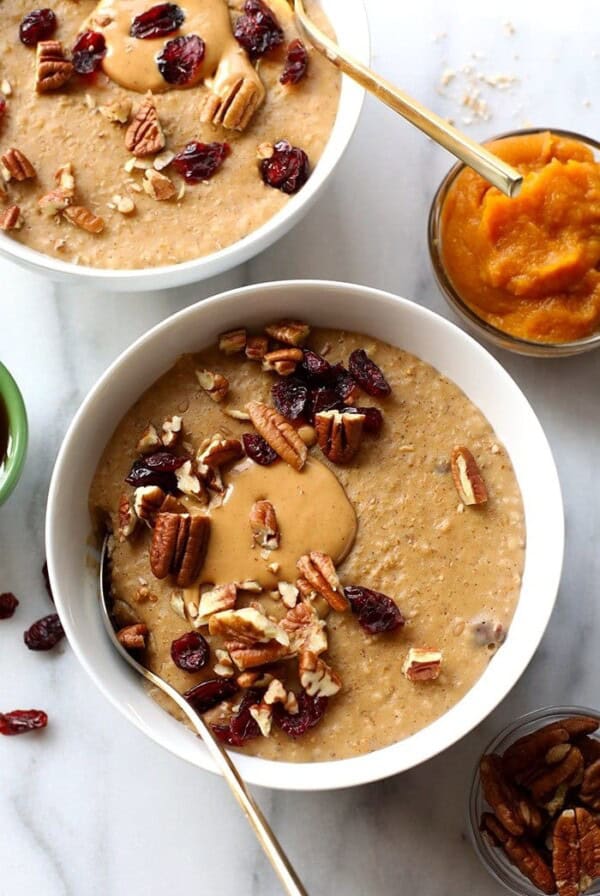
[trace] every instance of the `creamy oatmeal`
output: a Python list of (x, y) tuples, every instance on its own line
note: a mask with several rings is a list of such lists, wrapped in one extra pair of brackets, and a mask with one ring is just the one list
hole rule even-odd
[[(22, 24), (32, 7), (23, 0), (7, 0), (0, 39), (0, 84), (4, 97), (0, 128), (3, 185), (0, 227), (25, 245), (61, 259), (104, 268), (141, 268), (182, 262), (214, 252), (243, 238), (283, 208), (317, 164), (333, 126), (339, 98), (339, 73), (324, 58), (301, 44), (286, 0), (226, 2), (222, 0), (187, 0), (179, 4), (153, 4), (151, 0), (55, 1), (51, 23), (33, 21), (29, 30)], [(274, 19), (266, 36), (252, 31), (257, 14), (266, 9)], [(332, 33), (323, 13), (312, 2), (308, 7), (317, 24)]]
[(417, 732), (452, 707), (476, 682), (506, 635), (520, 592), (525, 534), (521, 495), (508, 455), (483, 415), (454, 384), (418, 358), (367, 336), (334, 330), (309, 330), (300, 324), (268, 327), (272, 339), (235, 330), (210, 349), (183, 358), (148, 389), (120, 423), (104, 451), (91, 489), (90, 506), (99, 526), (113, 529), (112, 585), (122, 638), (145, 648), (144, 661), (201, 708), (218, 702), (206, 715), (225, 739), (263, 757), (296, 761), (337, 759), (369, 752)]

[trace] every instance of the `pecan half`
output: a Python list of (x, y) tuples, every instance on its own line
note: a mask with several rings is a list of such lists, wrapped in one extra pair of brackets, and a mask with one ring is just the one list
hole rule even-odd
[(451, 468), (454, 481), (458, 494), (463, 504), (468, 505), (479, 505), (487, 502), (488, 497), (486, 486), (476, 461), (469, 449), (463, 446), (453, 448), (451, 459)]
[(564, 810), (555, 823), (553, 834), (553, 868), (559, 896), (574, 896), (588, 889), (594, 879), (600, 875), (600, 829), (588, 811), (582, 808)]
[(519, 783), (527, 784), (545, 767), (545, 755), (555, 746), (564, 744), (569, 741), (569, 734), (565, 727), (558, 727), (553, 724), (539, 729), (520, 738), (508, 747), (503, 756), (503, 767), (507, 775)]
[(299, 675), (301, 685), (310, 696), (327, 697), (335, 695), (340, 689), (342, 685), (341, 679), (325, 661), (310, 651), (303, 651), (299, 657)]
[(282, 627), (254, 607), (246, 607), (241, 609), (223, 611), (211, 616), (209, 623), (209, 631), (211, 635), (220, 636), (224, 638), (231, 638), (244, 645), (249, 646), (266, 643), (273, 640), (287, 648), (289, 644), (289, 637)]
[(0, 214), (0, 230), (5, 231), (19, 229), (23, 224), (23, 220), (20, 207), (16, 205), (12, 205), (4, 210)]
[(288, 635), (290, 640), (290, 644), (294, 652), (309, 651), (314, 654), (318, 655), (327, 651), (328, 647), (328, 641), (325, 622), (320, 618), (314, 608), (305, 601), (300, 601), (297, 605), (290, 609), (280, 623), (281, 626)]
[(407, 679), (413, 682), (418, 682), (434, 680), (438, 678), (441, 670), (442, 655), (441, 651), (431, 648), (417, 648), (411, 647), (408, 652), (407, 656), (402, 668), (403, 673)]
[(311, 551), (310, 553), (301, 557), (297, 562), (297, 568), (302, 578), (306, 579), (318, 594), (324, 598), (333, 609), (342, 612), (346, 611), (349, 605), (338, 577), (332, 558), (320, 551)]
[(481, 824), (481, 829), (491, 842), (493, 846), (503, 848), (511, 863), (540, 890), (549, 896), (557, 891), (553, 873), (533, 844), (524, 839), (517, 839), (508, 833), (491, 813), (483, 813)]
[(156, 516), (162, 510), (166, 495), (162, 488), (158, 486), (149, 485), (136, 488), (134, 494), (134, 508), (136, 516), (152, 527), (154, 524)]
[(308, 450), (305, 444), (292, 425), (278, 412), (273, 408), (261, 402), (251, 401), (246, 406), (252, 422), (258, 432), (280, 457), (296, 470), (301, 471), (307, 459)]
[(596, 811), (600, 812), (600, 759), (597, 759), (585, 768), (582, 782), (579, 794), (581, 801)]
[(253, 336), (247, 338), (245, 349), (245, 355), (250, 360), (262, 361), (266, 354), (268, 349), (268, 338), (261, 336)]
[(298, 346), (305, 342), (310, 333), (310, 326), (302, 321), (285, 319), (269, 325), (265, 327), (265, 332), (274, 339), (287, 345)]
[(5, 180), (13, 179), (19, 182), (34, 178), (36, 174), (34, 167), (24, 153), (13, 147), (8, 152), (1, 156), (0, 160), (5, 170)]
[(165, 137), (160, 122), (153, 97), (147, 96), (136, 111), (125, 134), (125, 145), (127, 150), (137, 157), (141, 157), (158, 153), (165, 147)]
[(228, 355), (244, 352), (247, 340), (247, 332), (245, 328), (239, 328), (221, 334), (218, 339), (218, 349)]
[(290, 648), (283, 645), (274, 640), (262, 644), (249, 646), (237, 641), (227, 642), (226, 646), (233, 661), (239, 670), (243, 673), (246, 669), (250, 669), (271, 664), (290, 657), (291, 655)]
[(260, 546), (270, 551), (278, 549), (280, 544), (280, 533), (276, 514), (272, 504), (269, 501), (261, 500), (254, 503), (251, 509), (249, 519), (250, 525), (255, 543)]
[(226, 377), (219, 373), (215, 373), (208, 370), (204, 369), (196, 371), (196, 376), (201, 387), (209, 396), (214, 402), (221, 402), (225, 397), (229, 389), (229, 382)]
[(232, 81), (228, 80), (219, 93), (213, 92), (208, 93), (200, 112), (200, 122), (223, 126), (225, 128), (241, 131), (245, 130), (256, 110), (264, 98), (264, 89), (254, 78), (240, 77)]
[(344, 464), (350, 462), (356, 454), (361, 444), (365, 418), (364, 414), (342, 412), (335, 410), (316, 413), (314, 421), (317, 437), (317, 444), (325, 456), (335, 464)]
[(480, 777), (482, 789), (486, 800), (505, 830), (517, 837), (523, 835), (527, 830), (537, 835), (542, 830), (543, 822), (541, 814), (527, 795), (521, 791), (506, 778), (503, 773), (501, 757), (495, 754), (491, 754), (482, 757), (480, 764)]
[(581, 780), (583, 769), (583, 758), (581, 752), (575, 747), (571, 747), (562, 760), (550, 766), (536, 777), (528, 786), (535, 800), (543, 804), (548, 800), (561, 784), (565, 783), (571, 785)]
[(98, 234), (104, 230), (104, 220), (85, 207), (72, 205), (64, 209), (64, 216), (74, 225), (90, 233)]
[(67, 59), (61, 42), (56, 40), (39, 41), (36, 48), (36, 78), (35, 85), (37, 93), (42, 93), (60, 89), (71, 77), (74, 71), (73, 64)]
[(122, 628), (116, 633), (119, 641), (124, 648), (128, 650), (137, 650), (146, 648), (146, 641), (148, 634), (148, 629), (146, 625), (142, 623), (137, 623)]
[(210, 530), (210, 517), (199, 515), (191, 517), (187, 514), (159, 513), (156, 518), (150, 552), (150, 565), (153, 573), (159, 580), (170, 574), (174, 576), (176, 585), (181, 588), (190, 587), (198, 577), (206, 555)]
[(294, 347), (288, 347), (268, 352), (264, 355), (262, 363), (263, 370), (268, 372), (273, 371), (277, 373), (281, 376), (288, 376), (294, 373), (299, 362), (302, 361), (304, 355), (302, 349)]

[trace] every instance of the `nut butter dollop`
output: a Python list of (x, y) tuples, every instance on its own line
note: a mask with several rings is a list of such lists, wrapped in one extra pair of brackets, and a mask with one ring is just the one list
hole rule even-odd
[[(311, 550), (319, 550), (330, 555), (337, 565), (346, 555), (354, 542), (357, 525), (355, 512), (341, 484), (328, 467), (310, 458), (300, 473), (281, 461), (267, 468), (246, 460), (233, 469), (228, 476), (229, 489), (222, 505), (212, 509), (211, 537), (201, 576), (202, 581), (218, 584), (255, 579), (265, 588), (275, 588), (279, 580), (294, 582), (297, 577), (296, 561)], [(264, 551), (254, 543), (249, 520), (251, 507), (259, 500), (270, 501), (275, 511), (280, 533), (280, 547), (276, 550)], [(268, 568), (270, 564), (279, 564), (275, 574)]]
[(155, 5), (153, 0), (101, 0), (94, 11), (81, 28), (82, 31), (90, 29), (101, 33), (105, 36), (107, 51), (102, 63), (105, 74), (123, 87), (140, 93), (165, 91), (175, 87), (164, 80), (158, 68), (156, 58), (167, 42), (178, 37), (194, 34), (202, 38), (205, 44), (205, 54), (202, 63), (200, 81), (209, 79), (218, 74), (219, 80), (247, 75), (255, 73), (245, 53), (233, 36), (227, 3), (223, 0), (187, 0), (178, 4), (184, 15), (183, 24), (169, 35), (157, 38), (143, 39), (132, 37), (130, 31), (133, 19)]

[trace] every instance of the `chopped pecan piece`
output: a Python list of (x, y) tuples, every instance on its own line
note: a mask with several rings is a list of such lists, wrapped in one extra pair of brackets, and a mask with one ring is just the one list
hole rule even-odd
[(271, 552), (279, 548), (280, 540), (280, 533), (275, 511), (272, 504), (268, 501), (262, 500), (254, 503), (251, 509), (249, 519), (250, 525), (255, 543)]
[(129, 120), (132, 108), (132, 101), (128, 98), (124, 97), (115, 100), (107, 104), (98, 107), (98, 111), (109, 121), (116, 124), (126, 124)]
[(34, 167), (24, 153), (13, 147), (8, 152), (1, 156), (0, 160), (4, 169), (5, 180), (13, 179), (19, 182), (34, 178), (36, 174)]
[(4, 210), (0, 213), (0, 230), (5, 231), (19, 229), (23, 224), (23, 219), (21, 213), (20, 207), (16, 205), (12, 205)]
[(265, 327), (265, 332), (274, 339), (287, 345), (298, 346), (305, 342), (310, 333), (310, 326), (301, 321), (285, 319)]
[(191, 461), (187, 459), (180, 467), (175, 470), (175, 475), (178, 489), (184, 494), (190, 497), (194, 498), (202, 503), (206, 503), (207, 497), (203, 483), (195, 472)]
[(287, 648), (289, 644), (289, 637), (282, 627), (270, 619), (263, 613), (253, 607), (247, 607), (237, 610), (229, 610), (220, 612), (211, 616), (209, 622), (209, 631), (211, 635), (231, 638), (243, 645), (250, 646), (267, 643), (273, 640)]
[(148, 629), (146, 625), (142, 623), (137, 623), (121, 628), (117, 633), (117, 637), (122, 646), (127, 650), (137, 650), (146, 648), (146, 641), (148, 634)]
[(60, 89), (71, 77), (74, 71), (73, 64), (67, 59), (61, 42), (56, 40), (39, 41), (36, 47), (36, 81), (35, 85), (37, 93), (42, 93)]
[(240, 77), (232, 82), (229, 78), (219, 93), (210, 91), (207, 95), (200, 112), (200, 122), (223, 126), (225, 128), (240, 131), (245, 130), (256, 110), (264, 99), (264, 91), (260, 82), (251, 77)]
[(302, 349), (294, 347), (288, 347), (265, 353), (262, 363), (263, 371), (273, 371), (277, 373), (281, 376), (288, 376), (294, 373), (298, 364), (303, 360), (303, 353)]
[(408, 680), (415, 682), (428, 681), (438, 679), (441, 669), (442, 655), (441, 651), (431, 648), (415, 648), (411, 647), (408, 652), (407, 656), (402, 668), (403, 673)]
[(38, 207), (43, 213), (50, 216), (54, 216), (65, 210), (72, 202), (72, 197), (67, 194), (62, 188), (58, 187), (41, 196), (38, 200)]
[(294, 608), (297, 603), (299, 595), (299, 589), (292, 583), (283, 581), (279, 581), (277, 586), (280, 597), (285, 606), (289, 608)]
[(476, 461), (469, 449), (463, 446), (453, 448), (451, 459), (451, 469), (455, 485), (460, 498), (464, 505), (479, 505), (487, 502), (488, 497), (486, 486)]
[(122, 493), (120, 497), (118, 508), (118, 519), (119, 523), (118, 530), (118, 536), (121, 541), (131, 536), (137, 525), (138, 519), (132, 507), (127, 494)]
[(74, 225), (90, 233), (98, 234), (104, 230), (104, 220), (85, 207), (72, 205), (64, 209), (64, 215)]
[(311, 696), (320, 697), (329, 697), (337, 694), (342, 685), (341, 679), (325, 661), (310, 651), (303, 651), (299, 657), (299, 672), (300, 682), (305, 691)]
[(280, 625), (288, 635), (294, 652), (309, 651), (314, 654), (318, 655), (327, 651), (328, 645), (325, 622), (319, 617), (313, 606), (305, 601), (301, 601), (294, 607), (289, 609), (285, 617), (281, 620)]
[(165, 147), (165, 137), (158, 116), (154, 99), (150, 94), (144, 100), (136, 111), (125, 135), (125, 145), (127, 150), (137, 157), (141, 157), (158, 153)]
[(264, 644), (246, 645), (238, 641), (227, 642), (226, 646), (233, 661), (241, 672), (274, 663), (287, 658), (291, 656), (290, 648), (277, 642), (275, 639)]
[(331, 557), (319, 551), (311, 551), (310, 553), (301, 557), (297, 562), (297, 568), (302, 578), (306, 579), (314, 589), (316, 593), (323, 597), (333, 609), (342, 612), (346, 611), (349, 605), (338, 577)]
[(491, 813), (483, 813), (481, 825), (482, 830), (494, 846), (503, 848), (511, 863), (540, 890), (549, 896), (557, 891), (553, 873), (533, 844), (524, 839), (518, 839), (508, 833)]
[(198, 577), (206, 555), (210, 530), (210, 517), (199, 515), (191, 517), (187, 514), (159, 513), (156, 518), (150, 553), (150, 566), (156, 578), (162, 579), (170, 574), (174, 576), (176, 585), (181, 588), (190, 587)]
[(280, 457), (296, 470), (301, 471), (306, 461), (308, 452), (306, 445), (291, 424), (278, 412), (273, 408), (261, 402), (252, 401), (246, 405), (252, 422), (257, 431)]
[(166, 495), (162, 488), (158, 486), (151, 485), (136, 488), (134, 494), (134, 508), (137, 518), (146, 522), (149, 526), (153, 526), (156, 516), (162, 509)]
[(211, 616), (222, 611), (234, 609), (237, 598), (237, 587), (235, 583), (230, 583), (225, 585), (217, 586), (208, 591), (204, 592), (201, 596), (198, 608), (198, 615), (194, 621), (195, 627), (197, 627), (208, 624)]
[(247, 333), (245, 328), (239, 328), (234, 330), (228, 331), (220, 335), (218, 341), (218, 346), (221, 351), (228, 355), (244, 352), (247, 340)]
[(149, 423), (141, 435), (137, 443), (136, 448), (139, 453), (144, 454), (152, 453), (161, 447), (162, 447), (162, 441), (156, 428), (152, 423)]
[(325, 456), (335, 464), (344, 464), (350, 462), (356, 454), (361, 444), (365, 418), (364, 414), (341, 412), (337, 410), (331, 410), (316, 413), (314, 421), (317, 437), (317, 443)]
[(271, 705), (278, 702), (285, 703), (287, 699), (287, 692), (282, 683), (279, 679), (275, 678), (270, 683), (263, 697), (264, 704)]
[(214, 402), (221, 402), (225, 397), (229, 389), (229, 382), (226, 377), (219, 373), (214, 373), (205, 369), (196, 371), (197, 378), (201, 387), (209, 396)]
[(504, 776), (501, 757), (495, 754), (491, 754), (482, 757), (480, 764), (480, 777), (482, 789), (486, 800), (507, 832), (517, 837), (522, 836), (527, 830), (536, 835), (542, 830), (543, 820), (540, 812), (527, 795), (516, 787)]
[(163, 446), (171, 448), (180, 442), (183, 434), (183, 417), (176, 415), (166, 418), (162, 425), (162, 434), (161, 439)]
[(270, 735), (272, 723), (272, 707), (262, 702), (261, 703), (250, 707), (249, 712), (251, 716), (256, 722), (262, 735), (267, 738)]
[(156, 201), (166, 201), (172, 198), (177, 193), (174, 183), (167, 176), (152, 168), (144, 171), (145, 177), (142, 183), (144, 191)]
[(268, 349), (268, 337), (260, 336), (247, 337), (245, 349), (245, 355), (250, 360), (262, 361), (266, 354)]
[(600, 759), (596, 759), (595, 761), (588, 765), (585, 769), (579, 794), (581, 801), (596, 811), (600, 813)]
[(197, 459), (201, 473), (204, 467), (211, 468), (219, 468), (227, 464), (238, 460), (243, 456), (244, 452), (242, 444), (240, 440), (235, 438), (224, 438), (219, 435), (215, 435), (204, 449), (199, 453)]

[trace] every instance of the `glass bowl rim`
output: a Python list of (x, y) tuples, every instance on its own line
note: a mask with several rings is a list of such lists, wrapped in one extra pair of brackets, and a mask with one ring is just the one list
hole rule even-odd
[[(573, 716), (591, 716), (600, 719), (600, 710), (578, 705), (547, 705), (518, 716), (500, 730), (483, 749), (474, 766), (468, 800), (468, 828), (472, 846), (481, 864), (496, 881), (516, 896), (540, 896), (541, 891), (534, 886), (520, 871), (507, 860), (501, 861), (502, 851), (487, 845), (479, 826), (479, 799), (484, 800), (481, 790), (479, 763), (482, 756), (494, 752), (502, 742), (513, 736), (511, 742), (519, 738), (521, 731), (533, 722), (549, 723), (558, 719)], [(598, 892), (598, 888), (586, 891), (592, 896)]]
[[(466, 304), (451, 281), (442, 262), (440, 248), (441, 240), (440, 217), (442, 208), (448, 193), (458, 175), (468, 166), (459, 161), (446, 174), (439, 185), (433, 197), (428, 215), (427, 232), (429, 255), (437, 285), (450, 305), (466, 323), (495, 345), (525, 355), (551, 358), (571, 356), (600, 347), (600, 330), (581, 339), (564, 342), (545, 342), (527, 339), (513, 335), (489, 323), (482, 318)], [(524, 136), (548, 132), (584, 143), (600, 154), (600, 141), (574, 131), (558, 128), (536, 126), (506, 131), (486, 139), (486, 143), (511, 137)]]

